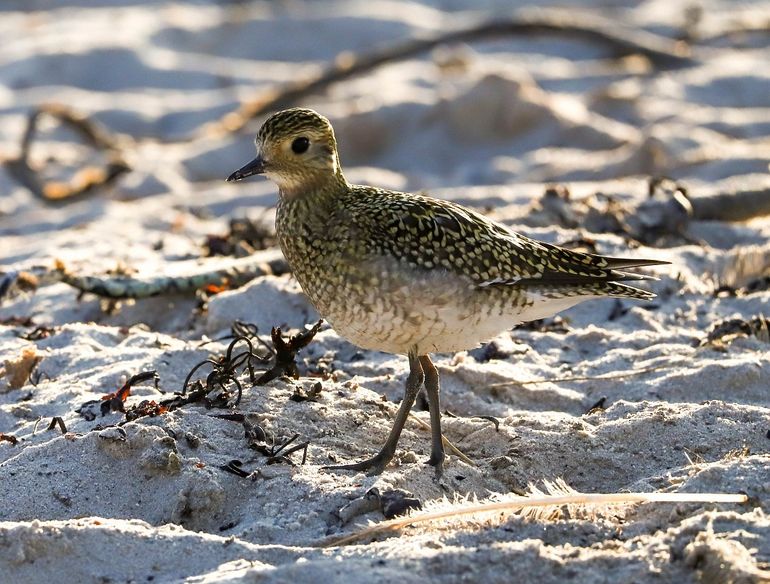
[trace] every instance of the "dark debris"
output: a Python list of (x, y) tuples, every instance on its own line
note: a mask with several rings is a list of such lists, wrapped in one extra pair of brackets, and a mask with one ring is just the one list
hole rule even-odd
[(267, 464), (285, 463), (294, 466), (295, 464), (288, 456), (302, 449), (303, 453), (301, 464), (305, 465), (309, 441), (302, 442), (289, 447), (299, 438), (299, 434), (295, 434), (279, 444), (275, 443), (274, 438), (270, 435), (258, 424), (252, 422), (247, 415), (239, 413), (234, 413), (213, 416), (218, 418), (241, 423), (244, 429), (244, 435), (249, 448), (267, 457)]
[[(552, 185), (545, 190), (544, 194), (532, 207), (528, 220), (535, 225), (547, 225), (558, 224), (570, 229), (584, 229), (592, 233), (614, 233), (622, 236), (631, 244), (657, 246), (677, 245), (683, 242), (701, 244), (687, 233), (689, 226), (694, 217), (694, 210), (687, 188), (682, 184), (667, 177), (650, 177), (648, 185), (648, 199), (637, 206), (631, 206), (617, 197), (599, 192), (591, 197), (573, 198), (565, 185)], [(596, 242), (582, 238), (564, 245), (586, 247), (589, 253), (598, 253)]]
[(762, 276), (751, 280), (744, 285), (740, 286), (735, 286), (728, 284), (721, 284), (714, 290), (714, 296), (719, 297), (727, 296), (740, 297), (759, 292), (764, 292), (770, 289), (770, 276)]
[(228, 233), (221, 235), (208, 235), (204, 244), (205, 256), (229, 256), (244, 257), (252, 254), (256, 251), (267, 249), (276, 246), (277, 242), (275, 231), (263, 215), (257, 218), (231, 218)]
[(503, 349), (496, 341), (491, 341), (479, 347), (468, 351), (468, 354), (474, 358), (478, 362), (485, 363), (491, 360), (506, 360), (513, 354), (512, 351)]
[(390, 489), (382, 491), (374, 486), (361, 496), (354, 499), (339, 509), (336, 514), (343, 525), (362, 515), (379, 509), (388, 520), (407, 513), (412, 510), (422, 510), (422, 504), (412, 493), (399, 489)]
[[(413, 510), (422, 510), (422, 503), (411, 493), (407, 491), (399, 489), (382, 491), (379, 495), (379, 499), (381, 510), (386, 519), (390, 519), (402, 515), (404, 515)], [(376, 490), (376, 486), (375, 488), (371, 490)]]
[(252, 474), (242, 469), (243, 462), (239, 460), (235, 459), (230, 461), (226, 464), (221, 466), (220, 468), (225, 471), (243, 478), (247, 478)]
[(767, 343), (770, 343), (770, 319), (761, 315), (757, 315), (749, 320), (738, 318), (724, 320), (714, 325), (712, 329), (707, 335), (705, 339), (695, 341), (695, 346), (701, 346), (710, 345), (720, 348), (725, 348), (731, 341), (740, 336), (753, 336)]
[(495, 431), (499, 431), (500, 421), (499, 419), (493, 416), (489, 415), (477, 415), (472, 418), (485, 420), (490, 422), (494, 425), (495, 429)]
[(90, 400), (82, 404), (75, 412), (78, 413), (88, 421), (95, 420), (97, 411), (103, 416), (113, 412), (117, 412), (126, 413), (124, 403), (130, 394), (131, 388), (136, 385), (148, 381), (153, 381), (156, 389), (158, 389), (159, 379), (157, 371), (153, 370), (137, 374), (129, 378), (119, 390), (103, 396), (100, 400)]
[(296, 387), (293, 394), (290, 398), (291, 401), (299, 402), (310, 401), (318, 401), (323, 389), (322, 383), (319, 381), (314, 384), (310, 389), (306, 391), (300, 387)]
[(19, 441), (18, 438), (12, 435), (0, 432), (0, 442), (8, 442), (12, 445), (16, 445)]
[(274, 326), (271, 332), (272, 341), (275, 351), (275, 362), (272, 368), (264, 373), (255, 383), (257, 385), (263, 385), (283, 375), (295, 378), (299, 378), (299, 371), (296, 362), (296, 356), (299, 351), (307, 346), (311, 342), (322, 326), (324, 320), (320, 320), (309, 329), (305, 330), (290, 337), (288, 341), (284, 341), (280, 328)]
[(602, 396), (591, 406), (586, 410), (585, 415), (589, 415), (601, 412), (606, 410), (607, 404), (607, 396)]
[(67, 434), (67, 429), (62, 417), (56, 416), (51, 419), (51, 421), (45, 431), (49, 431), (54, 429), (58, 426), (62, 434)]
[(30, 341), (35, 341), (44, 339), (48, 338), (59, 331), (56, 327), (52, 327), (40, 325), (36, 327), (31, 331), (24, 333), (20, 334), (19, 337)]

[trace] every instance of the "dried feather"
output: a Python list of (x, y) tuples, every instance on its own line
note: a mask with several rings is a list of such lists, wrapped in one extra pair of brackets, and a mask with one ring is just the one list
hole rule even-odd
[(419, 523), (455, 522), (460, 518), (468, 524), (480, 527), (499, 524), (512, 515), (519, 515), (534, 521), (554, 521), (567, 516), (592, 520), (602, 515), (639, 503), (744, 503), (749, 498), (744, 494), (702, 493), (580, 493), (572, 488), (561, 478), (552, 481), (544, 480), (542, 489), (530, 484), (526, 496), (493, 494), (486, 501), (479, 501), (475, 496), (457, 497), (452, 501), (446, 498), (425, 505), (424, 510), (391, 520), (371, 524), (367, 527), (348, 535), (324, 539), (318, 547), (328, 547), (348, 545), (381, 534), (391, 532)]

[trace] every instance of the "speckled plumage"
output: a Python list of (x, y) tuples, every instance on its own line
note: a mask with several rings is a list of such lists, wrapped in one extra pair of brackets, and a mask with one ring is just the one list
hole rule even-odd
[(426, 197), (361, 186), (347, 186), (334, 193), (314, 193), (302, 198), (281, 199), (277, 210), (276, 225), (280, 244), (296, 277), (316, 307), (341, 335), (365, 348), (405, 354), (415, 345), (419, 354), (468, 349), (521, 322), (549, 316), (579, 301), (599, 296), (653, 297), (650, 293), (616, 282), (630, 275), (609, 269), (609, 260), (535, 242), (460, 206)]
[[(280, 245), (297, 280), (318, 310), (343, 337), (364, 348), (410, 355), (413, 373), (420, 366), (411, 357), (470, 348), (521, 322), (547, 317), (586, 299), (608, 296), (648, 299), (655, 295), (623, 283), (646, 277), (622, 270), (664, 262), (611, 258), (572, 251), (529, 239), (462, 206), (424, 196), (348, 184), (339, 163), (333, 130), (327, 119), (308, 109), (293, 109), (277, 113), (265, 122), (256, 139), (259, 158), (230, 176), (230, 181), (261, 172), (279, 185), (280, 197), (276, 215), (276, 229)], [(434, 437), (434, 450), (431, 460), (442, 457)], [(308, 151), (295, 152), (304, 145), (296, 141), (308, 139)], [(438, 405), (438, 378), (435, 374), (435, 401)]]

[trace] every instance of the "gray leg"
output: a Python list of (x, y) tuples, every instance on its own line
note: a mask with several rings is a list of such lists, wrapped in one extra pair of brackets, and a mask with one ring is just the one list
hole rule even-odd
[(441, 427), (440, 399), (439, 394), (440, 390), (439, 375), (437, 370), (430, 359), (429, 355), (424, 355), (419, 357), (425, 376), (425, 385), (428, 397), (431, 426), (431, 438), (432, 442), (431, 455), (427, 463), (435, 467), (437, 476), (441, 476), (443, 469), (443, 464), (445, 457)]
[(417, 358), (416, 347), (409, 351), (410, 372), (406, 382), (405, 393), (388, 438), (385, 444), (378, 454), (371, 458), (358, 463), (343, 465), (326, 466), (324, 469), (366, 471), (369, 475), (380, 474), (392, 459), (395, 453), (399, 438), (411, 409), (424, 380), (421, 358)]

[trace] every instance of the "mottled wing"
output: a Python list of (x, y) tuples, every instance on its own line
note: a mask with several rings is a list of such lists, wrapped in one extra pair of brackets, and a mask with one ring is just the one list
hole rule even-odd
[[(377, 231), (377, 236), (370, 239), (380, 248), (370, 251), (399, 258), (412, 266), (428, 269), (443, 268), (466, 278), (480, 287), (514, 285), (523, 287), (584, 289), (588, 292), (599, 290), (602, 285), (624, 281), (650, 279), (644, 275), (623, 271), (628, 268), (666, 263), (659, 261), (609, 257), (583, 253), (536, 241), (516, 233), (506, 227), (470, 210), (448, 202), (426, 197), (366, 189), (367, 196), (378, 198), (376, 218), (370, 229)], [(626, 286), (631, 295), (636, 295), (637, 289)], [(651, 297), (645, 291), (640, 297)]]
[(500, 278), (536, 277), (538, 273), (536, 260), (527, 254), (519, 236), (504, 226), (489, 220), (478, 213), (450, 203), (427, 197), (367, 189), (367, 197), (378, 197), (377, 204), (360, 202), (376, 212), (370, 212), (373, 235), (370, 239), (375, 248), (371, 252), (398, 258), (413, 267), (429, 269), (445, 269), (465, 277), (478, 284)]

